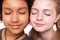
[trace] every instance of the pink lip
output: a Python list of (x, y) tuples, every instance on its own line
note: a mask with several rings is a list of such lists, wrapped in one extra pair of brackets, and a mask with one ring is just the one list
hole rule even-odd
[(36, 23), (36, 24), (37, 27), (41, 27), (45, 24), (37, 23)]
[(19, 27), (19, 25), (12, 25), (10, 26), (14, 29), (18, 29)]

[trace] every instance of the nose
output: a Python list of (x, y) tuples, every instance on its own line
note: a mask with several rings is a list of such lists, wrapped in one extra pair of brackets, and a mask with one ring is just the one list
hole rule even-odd
[(37, 17), (37, 21), (42, 21), (43, 19), (43, 14), (39, 13), (38, 13)]
[(17, 23), (19, 20), (19, 18), (17, 13), (13, 13), (12, 15), (12, 19), (11, 19), (13, 23)]

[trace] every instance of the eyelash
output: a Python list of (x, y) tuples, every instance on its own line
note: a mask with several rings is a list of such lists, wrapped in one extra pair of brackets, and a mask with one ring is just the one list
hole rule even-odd
[[(36, 15), (38, 13), (32, 13), (32, 15)], [(50, 16), (50, 14), (47, 14), (45, 13), (46, 16)]]
[[(7, 12), (4, 14), (8, 15), (12, 14), (10, 13), (12, 12), (8, 13)], [(21, 13), (20, 11), (19, 14), (25, 14), (25, 12)]]
[(32, 13), (32, 15), (36, 15), (38, 13)]
[(50, 14), (52, 13), (47, 12), (49, 13), (45, 12), (44, 14), (48, 16), (52, 15)]
[(45, 14), (46, 16), (50, 16), (50, 14)]
[(26, 12), (21, 13), (20, 11), (19, 14), (25, 14)]
[(10, 15), (12, 13), (5, 13), (6, 15)]

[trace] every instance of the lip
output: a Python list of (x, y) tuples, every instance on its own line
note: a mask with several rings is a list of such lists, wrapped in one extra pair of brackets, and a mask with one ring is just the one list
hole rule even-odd
[(37, 27), (41, 27), (45, 24), (40, 23), (36, 23), (36, 24)]
[(9, 25), (13, 28), (11, 29), (19, 29), (20, 25)]

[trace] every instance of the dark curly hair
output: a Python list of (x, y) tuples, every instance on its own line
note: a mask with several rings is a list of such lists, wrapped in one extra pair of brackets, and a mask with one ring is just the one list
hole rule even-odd
[[(29, 11), (28, 9), (29, 13), (30, 14), (31, 7), (33, 2), (30, 0), (25, 0), (27, 3), (28, 7)], [(2, 4), (4, 0), (0, 0), (0, 21), (2, 21)]]

